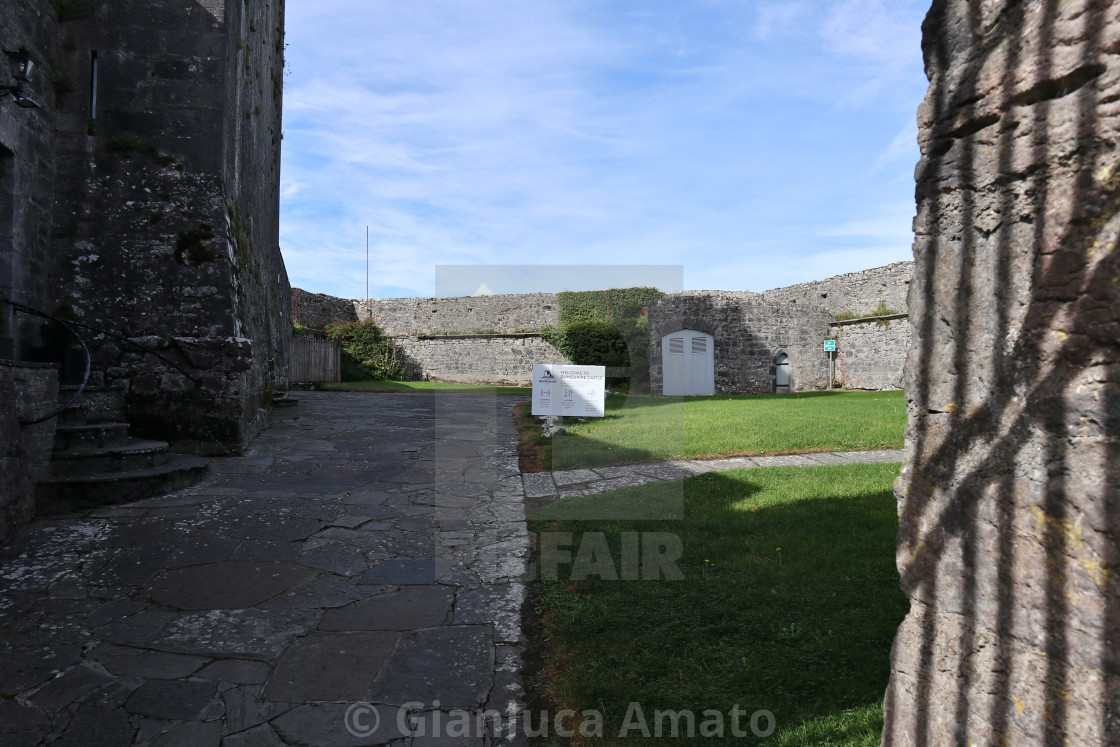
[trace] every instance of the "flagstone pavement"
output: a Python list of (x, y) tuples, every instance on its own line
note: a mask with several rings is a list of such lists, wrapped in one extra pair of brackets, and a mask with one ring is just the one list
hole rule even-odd
[(243, 457), (216, 459), (203, 483), (168, 495), (73, 516), (34, 521), (0, 546), (0, 745), (215, 745), (457, 745), (524, 744), (518, 720), (523, 706), (521, 611), (530, 544), (525, 522), (525, 501), (579, 495), (717, 470), (784, 464), (802, 465), (899, 460), (897, 450), (695, 461), (520, 475), (511, 412), (518, 398), (440, 394), (301, 393), (299, 406), (274, 412), (271, 423)]

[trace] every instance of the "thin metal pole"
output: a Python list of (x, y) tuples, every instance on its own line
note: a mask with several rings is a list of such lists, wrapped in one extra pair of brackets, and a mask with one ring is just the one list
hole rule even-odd
[(366, 291), (365, 298), (367, 310), (367, 318), (371, 318), (372, 314), (369, 299), (369, 227), (367, 224), (366, 229)]

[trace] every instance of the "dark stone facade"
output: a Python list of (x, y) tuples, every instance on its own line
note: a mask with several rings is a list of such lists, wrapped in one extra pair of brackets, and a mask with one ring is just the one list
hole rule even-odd
[(921, 159), (918, 168), (915, 270), (908, 301), (914, 335), (904, 377), (909, 413), (903, 472), (895, 485), (900, 521), (897, 563), (911, 608), (895, 639), (885, 714), (885, 745), (994, 744), (1120, 744), (1120, 265), (1120, 56), (1120, 4), (1085, 0), (1032, 2), (1001, 0), (936, 0), (925, 22), (923, 46), (930, 88), (919, 112)]
[(4, 540), (14, 529), (30, 520), (35, 511), (35, 483), (45, 472), (52, 448), (55, 432), (55, 419), (33, 425), (24, 424), (21, 420), (34, 420), (48, 414), (57, 407), (58, 383), (56, 369), (49, 364), (23, 364), (10, 361), (0, 361), (0, 436), (0, 541)]
[(651, 392), (658, 395), (663, 391), (662, 336), (681, 329), (692, 329), (712, 334), (714, 343), (715, 393), (768, 393), (775, 390), (776, 358), (783, 353), (788, 356), (791, 373), (790, 391), (826, 388), (828, 384), (828, 356), (823, 351), (823, 341), (829, 337), (829, 324), (833, 316), (821, 308), (785, 303), (768, 303), (758, 294), (746, 292), (708, 291), (691, 291), (666, 297), (649, 308)]
[[(26, 45), (43, 64), (32, 83), (43, 108), (23, 111), (0, 99), (0, 194), (15, 184), (14, 208), (0, 210), (0, 232), (10, 224), (13, 249), (0, 259), (0, 292), (22, 303), (75, 318), (152, 345), (191, 371), (199, 386), (156, 359), (94, 333), (87, 334), (94, 360), (91, 384), (127, 390), (126, 415), (136, 435), (178, 441), (177, 448), (214, 453), (239, 452), (260, 428), (274, 388), (284, 387), (290, 336), (288, 283), (278, 244), (280, 125), (283, 72), (283, 0), (244, 3), (212, 0), (64, 3), (31, 0), (0, 5), (4, 49)], [(37, 324), (27, 322), (12, 334), (15, 355), (26, 355), (37, 343)]]

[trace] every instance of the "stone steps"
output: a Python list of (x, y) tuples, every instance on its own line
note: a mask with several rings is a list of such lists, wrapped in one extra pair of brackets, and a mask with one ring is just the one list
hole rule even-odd
[[(166, 442), (129, 437), (129, 425), (124, 419), (124, 391), (115, 389), (88, 388), (60, 415), (48, 476), (38, 482), (36, 488), (36, 510), (41, 515), (76, 512), (100, 506), (144, 499), (186, 487), (202, 478), (209, 460), (170, 453)], [(65, 386), (60, 388), (60, 403), (72, 397), (77, 387)]]
[[(58, 425), (85, 425), (94, 423), (117, 422), (125, 422), (125, 392), (120, 389), (112, 389), (104, 387), (91, 387), (87, 386), (78, 398), (59, 415)], [(78, 387), (71, 385), (59, 386), (59, 402), (63, 403), (73, 395)]]
[(103, 448), (127, 443), (129, 438), (128, 431), (130, 425), (126, 422), (105, 422), (98, 423), (75, 425), (56, 425), (55, 451), (88, 448)]
[(166, 442), (129, 438), (127, 443), (102, 447), (89, 447), (55, 450), (49, 467), (53, 476), (92, 476), (104, 473), (117, 472), (126, 472), (157, 467), (166, 462), (168, 457)]
[(169, 455), (166, 462), (158, 466), (134, 470), (88, 475), (52, 476), (39, 482), (36, 491), (37, 510), (42, 515), (82, 511), (102, 506), (129, 502), (159, 495), (192, 485), (204, 476), (210, 461), (200, 457), (173, 454)]

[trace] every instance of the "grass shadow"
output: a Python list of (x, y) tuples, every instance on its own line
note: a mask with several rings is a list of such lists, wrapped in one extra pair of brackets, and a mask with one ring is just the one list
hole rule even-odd
[[(626, 581), (564, 577), (536, 585), (533, 597), (545, 641), (534, 641), (547, 665), (545, 680), (534, 683), (556, 707), (599, 708), (606, 716), (605, 735), (586, 744), (618, 744), (634, 740), (617, 738), (629, 703), (639, 702), (648, 718), (657, 709), (694, 711), (698, 721), (706, 709), (728, 714), (736, 705), (748, 715), (761, 708), (773, 712), (778, 728), (765, 744), (864, 744), (877, 733), (893, 635), (907, 608), (894, 565), (894, 543), (897, 521), (891, 486), (898, 464), (805, 468), (771, 468), (702, 475), (684, 481), (685, 519), (675, 522), (639, 520), (533, 521), (534, 532), (571, 532), (573, 558), (585, 537), (601, 533), (615, 560), (625, 557), (624, 536), (647, 531), (678, 535), (683, 551), (678, 564), (685, 580)], [(704, 738), (704, 744), (750, 743), (753, 737), (734, 737), (728, 728), (724, 738)], [(606, 494), (569, 500), (611, 502), (619, 497)], [(637, 502), (642, 490), (623, 491), (621, 501)], [(646, 486), (651, 498), (666, 486)], [(679, 741), (654, 737), (640, 742)]]

